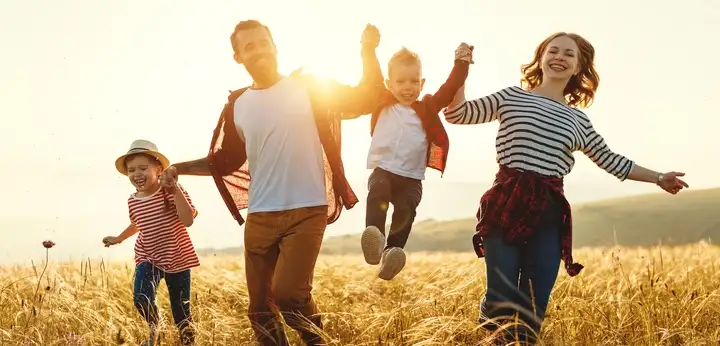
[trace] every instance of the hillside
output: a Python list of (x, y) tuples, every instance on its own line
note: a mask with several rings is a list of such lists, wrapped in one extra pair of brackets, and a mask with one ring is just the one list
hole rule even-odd
[[(693, 243), (703, 240), (720, 241), (720, 215), (716, 214), (718, 202), (720, 198), (720, 189), (706, 189), (697, 191), (689, 190), (674, 196), (663, 194), (640, 195), (581, 204), (574, 206), (573, 213), (575, 247), (620, 245), (629, 246), (654, 245), (660, 243), (671, 245)], [(407, 251), (472, 251), (471, 239), (476, 223), (475, 219), (461, 219), (450, 221), (423, 220), (417, 223), (406, 247)], [(323, 254), (350, 254), (359, 252), (359, 234), (328, 237), (325, 241), (322, 250)], [(237, 253), (241, 249), (205, 250), (202, 253)]]

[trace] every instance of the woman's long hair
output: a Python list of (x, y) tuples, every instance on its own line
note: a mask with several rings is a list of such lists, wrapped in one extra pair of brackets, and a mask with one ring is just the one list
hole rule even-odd
[(538, 87), (542, 83), (543, 73), (541, 68), (542, 64), (541, 59), (551, 41), (558, 37), (566, 36), (574, 40), (578, 47), (579, 51), (578, 62), (580, 66), (580, 70), (578, 74), (570, 78), (564, 90), (565, 99), (569, 106), (581, 108), (587, 108), (592, 104), (595, 93), (599, 85), (599, 76), (594, 66), (595, 49), (588, 41), (579, 35), (573, 33), (559, 32), (546, 38), (535, 50), (534, 58), (532, 62), (521, 67), (522, 76), (521, 85), (525, 90), (532, 90)]

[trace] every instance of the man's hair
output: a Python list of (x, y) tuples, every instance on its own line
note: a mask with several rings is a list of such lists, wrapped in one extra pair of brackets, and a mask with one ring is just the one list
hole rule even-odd
[(400, 50), (393, 54), (388, 63), (388, 75), (392, 74), (393, 66), (398, 64), (405, 65), (417, 65), (422, 69), (422, 65), (419, 57), (416, 53), (411, 51), (403, 46)]
[(230, 39), (233, 50), (234, 53), (239, 54), (239, 47), (236, 46), (235, 38), (237, 34), (241, 31), (245, 30), (249, 30), (257, 28), (264, 28), (268, 33), (270, 37), (271, 41), (273, 41), (272, 34), (268, 27), (259, 21), (250, 19), (252, 20), (247, 20), (239, 22), (235, 27), (233, 32), (230, 36)]

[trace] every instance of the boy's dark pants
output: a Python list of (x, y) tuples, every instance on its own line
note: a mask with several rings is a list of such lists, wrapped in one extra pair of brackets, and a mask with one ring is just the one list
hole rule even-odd
[(371, 174), (368, 181), (368, 190), (366, 216), (366, 226), (376, 226), (385, 235), (385, 226), (389, 204), (392, 203), (394, 208), (390, 229), (390, 233), (387, 237), (386, 249), (393, 247), (405, 248), (416, 214), (416, 210), (422, 198), (423, 189), (421, 180), (404, 177), (387, 171), (377, 167)]
[(158, 314), (158, 308), (155, 302), (157, 287), (162, 279), (164, 279), (168, 289), (171, 310), (175, 324), (179, 330), (183, 345), (191, 345), (194, 341), (194, 332), (189, 324), (192, 322), (190, 307), (190, 296), (191, 272), (189, 269), (178, 273), (167, 273), (156, 267), (151, 262), (144, 262), (136, 265), (134, 285), (134, 305), (151, 327), (157, 326), (159, 317)]

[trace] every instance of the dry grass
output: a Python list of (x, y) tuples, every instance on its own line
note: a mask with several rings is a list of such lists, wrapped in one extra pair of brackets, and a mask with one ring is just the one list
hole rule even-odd
[[(581, 276), (571, 279), (562, 271), (552, 297), (543, 335), (544, 343), (550, 345), (715, 345), (720, 344), (720, 248), (704, 244), (678, 248), (579, 250), (576, 256), (587, 267)], [(484, 262), (469, 254), (414, 254), (410, 255), (407, 269), (392, 282), (383, 282), (375, 277), (375, 269), (365, 265), (361, 257), (321, 256), (315, 286), (316, 297), (325, 316), (326, 332), (336, 345), (480, 345), (488, 335), (477, 327), (478, 302), (484, 290)], [(123, 263), (86, 262), (81, 263), (50, 264), (35, 295), (41, 268), (25, 267), (1, 267), (0, 275), (0, 345), (99, 345), (134, 344), (144, 336), (145, 327), (132, 304), (132, 265)], [(245, 316), (247, 300), (242, 259), (227, 257), (203, 258), (203, 265), (193, 273), (193, 310), (199, 332), (198, 345), (249, 345), (251, 333)], [(162, 285), (158, 300), (166, 321), (171, 321), (166, 288)], [(167, 326), (166, 345), (175, 340), (175, 329)], [(298, 344), (293, 332), (291, 342)]]

